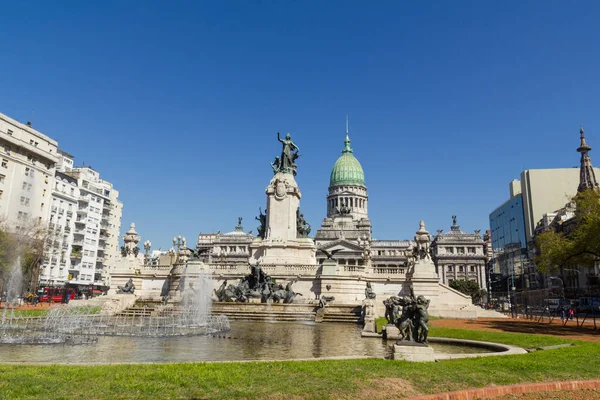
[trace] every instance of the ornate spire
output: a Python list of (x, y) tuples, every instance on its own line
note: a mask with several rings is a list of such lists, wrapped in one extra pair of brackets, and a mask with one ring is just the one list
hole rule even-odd
[(593, 149), (586, 143), (585, 139), (583, 125), (580, 128), (580, 137), (581, 143), (579, 148), (576, 150), (581, 153), (580, 170), (580, 180), (578, 188), (578, 192), (584, 191), (588, 189), (593, 189), (598, 192), (600, 192), (600, 188), (596, 179), (594, 170), (588, 152)]
[(351, 147), (350, 148), (350, 143), (348, 127), (348, 116), (346, 116), (346, 135), (344, 143), (345, 144), (344, 151), (343, 149), (342, 153), (352, 153), (353, 151)]

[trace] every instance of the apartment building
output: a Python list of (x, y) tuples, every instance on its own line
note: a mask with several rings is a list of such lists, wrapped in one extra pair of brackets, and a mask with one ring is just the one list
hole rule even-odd
[(100, 174), (90, 166), (73, 167), (67, 170), (69, 163), (68, 161), (63, 164), (65, 169), (65, 174), (70, 176), (76, 180), (79, 193), (77, 204), (72, 250), (70, 255), (71, 263), (69, 271), (70, 283), (80, 285), (105, 285), (109, 284), (107, 271), (113, 267), (119, 254), (119, 248), (118, 244), (123, 204), (118, 199), (118, 191), (114, 189), (111, 183), (100, 179)]
[(12, 229), (26, 233), (35, 226), (45, 226), (48, 222), (52, 188), (55, 172), (55, 167), (58, 160), (57, 153), (57, 142), (33, 128), (30, 123), (23, 124), (5, 115), (0, 113), (0, 222), (5, 222)]
[(69, 278), (69, 271), (73, 268), (72, 263), (73, 240), (75, 228), (76, 213), (78, 206), (79, 190), (76, 179), (64, 173), (56, 171), (51, 194), (51, 203), (45, 251), (45, 259), (40, 270), (39, 282), (43, 285), (51, 286), (64, 284)]

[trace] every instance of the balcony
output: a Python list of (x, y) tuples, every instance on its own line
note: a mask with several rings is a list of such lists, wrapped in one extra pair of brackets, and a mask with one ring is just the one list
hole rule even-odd
[(71, 211), (67, 211), (67, 213), (66, 213), (68, 217), (72, 217), (73, 216), (73, 212)]
[(53, 223), (49, 223), (49, 225), (48, 225), (50, 230), (56, 229), (55, 228), (56, 225)]
[(78, 201), (81, 203), (89, 203), (89, 196), (83, 196), (78, 199)]
[(56, 211), (57, 213), (58, 207), (56, 206), (52, 206), (51, 208), (51, 212), (55, 213)]
[(72, 259), (81, 259), (82, 255), (82, 252), (80, 251), (72, 251), (70, 257)]
[(80, 215), (84, 215), (88, 213), (88, 212), (87, 208), (81, 208), (77, 210), (77, 214)]
[(64, 231), (65, 233), (69, 233), (71, 232), (71, 228), (69, 226), (65, 226)]
[(85, 218), (77, 218), (75, 222), (77, 224), (83, 224), (85, 225), (87, 219)]
[(64, 209), (59, 209), (58, 214), (60, 215), (64, 215), (65, 211)]
[(84, 242), (82, 241), (84, 240), (80, 239), (78, 240), (74, 240), (73, 243), (74, 246), (82, 246)]

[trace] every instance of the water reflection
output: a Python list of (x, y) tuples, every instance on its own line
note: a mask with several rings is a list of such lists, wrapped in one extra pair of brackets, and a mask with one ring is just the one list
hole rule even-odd
[[(351, 356), (365, 356), (382, 358), (390, 356), (392, 341), (387, 342), (376, 338), (360, 338), (361, 327), (357, 325), (275, 322), (255, 322), (233, 321), (230, 332), (213, 336), (168, 337), (164, 338), (100, 336), (96, 344), (86, 345), (18, 345), (0, 344), (0, 362), (76, 363), (171, 362), (228, 361), (237, 360), (283, 360)], [(493, 351), (488, 349), (442, 343), (429, 343), (437, 353), (484, 353)]]
[(99, 337), (97, 344), (76, 346), (60, 345), (0, 345), (0, 362), (83, 363), (152, 362), (180, 362), (278, 359), (280, 360), (348, 356), (360, 356), (383, 357), (389, 355), (389, 349), (386, 343), (377, 339), (364, 339), (360, 337), (361, 329), (359, 325), (271, 322), (273, 323), (258, 322), (232, 321), (230, 332), (213, 337), (204, 336), (157, 338), (115, 337)]

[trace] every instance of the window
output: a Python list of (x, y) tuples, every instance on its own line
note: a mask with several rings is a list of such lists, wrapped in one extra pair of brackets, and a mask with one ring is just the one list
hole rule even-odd
[(447, 265), (447, 272), (453, 272), (453, 266), (449, 265), (448, 267)]
[(459, 266), (459, 272), (464, 272), (464, 266), (460, 265), (462, 266)]
[(11, 151), (11, 146), (7, 145), (5, 145), (4, 150), (6, 154), (10, 155)]
[(26, 190), (27, 186), (27, 182), (23, 182), (22, 186), (22, 190)]
[(34, 145), (34, 140), (30, 139), (30, 145)]
[(450, 254), (454, 254), (454, 248), (452, 247), (446, 247), (446, 253)]
[(470, 271), (473, 272), (477, 272), (475, 270), (475, 266), (470, 266)]
[(8, 129), (7, 132), (7, 134), (12, 136), (13, 135), (13, 131), (10, 129)]
[(5, 175), (0, 174), (0, 183), (3, 183), (5, 180)]
[(0, 190), (0, 199), (2, 199), (3, 192), (4, 191)]
[(6, 159), (2, 159), (2, 161), (0, 165), (2, 166), (0, 167), (7, 168), (8, 166), (8, 160)]

